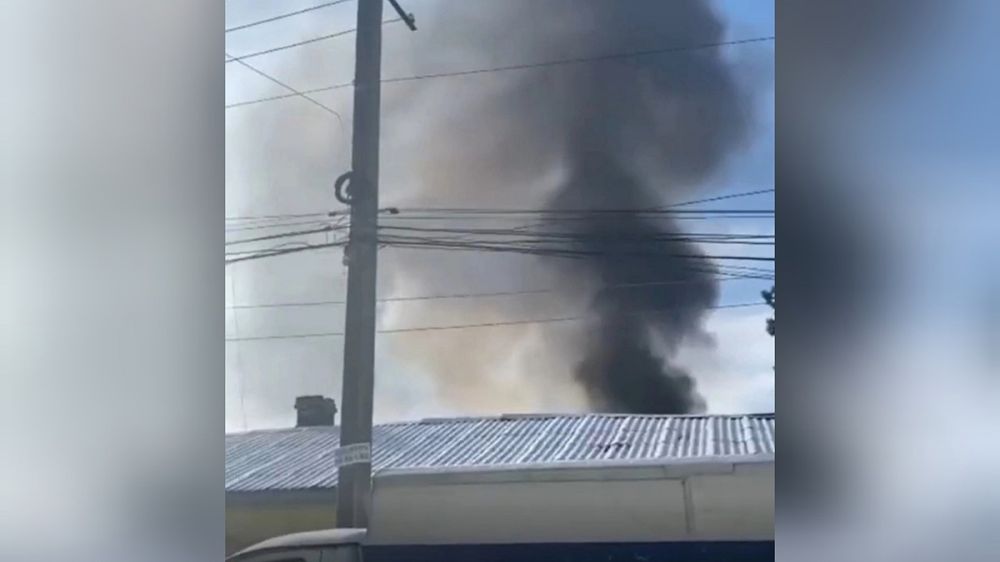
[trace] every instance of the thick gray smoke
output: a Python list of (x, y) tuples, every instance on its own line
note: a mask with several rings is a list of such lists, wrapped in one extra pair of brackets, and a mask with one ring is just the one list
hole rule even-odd
[[(551, 210), (652, 208), (693, 195), (747, 135), (750, 103), (737, 84), (720, 49), (709, 48), (457, 78), (386, 85), (386, 129), (388, 172), (410, 177), (405, 189), (386, 186), (386, 200), (445, 206), (540, 208)], [(673, 361), (678, 348), (686, 339), (703, 337), (702, 322), (719, 293), (712, 271), (697, 246), (684, 242), (658, 242), (624, 251), (609, 240), (683, 234), (677, 222), (663, 218), (649, 220), (612, 214), (572, 223), (568, 228), (586, 259), (506, 262), (440, 257), (401, 258), (385, 271), (394, 286), (436, 287), (452, 279), (468, 279), (485, 269), (497, 278), (537, 277), (540, 270), (566, 289), (565, 302), (579, 302), (579, 287), (647, 283), (627, 290), (593, 289), (583, 300), (593, 319), (567, 339), (559, 327), (491, 333), (489, 338), (436, 334), (396, 346), (411, 358), (421, 359), (457, 401), (492, 392), (504, 384), (535, 385), (547, 375), (537, 362), (521, 362), (525, 379), (487, 385), (482, 371), (520, 346), (543, 348), (567, 365), (590, 410), (684, 414), (705, 408), (692, 377)], [(421, 31), (404, 40), (417, 72), (484, 67), (699, 45), (724, 41), (724, 26), (705, 0), (642, 1), (580, 0), (446, 2), (436, 18), (421, 21)], [(460, 304), (470, 318), (491, 319), (499, 305), (469, 300)], [(393, 76), (393, 63), (387, 62), (385, 76)], [(676, 281), (669, 285), (648, 286), (648, 282)], [(694, 257), (649, 257), (651, 253)], [(390, 56), (400, 49), (390, 40)], [(407, 138), (393, 149), (393, 139)], [(409, 146), (404, 157), (397, 148)]]

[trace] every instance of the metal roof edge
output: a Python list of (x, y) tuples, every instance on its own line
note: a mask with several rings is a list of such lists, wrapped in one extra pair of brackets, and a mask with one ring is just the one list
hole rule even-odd
[[(513, 421), (518, 420), (595, 417), (610, 418), (639, 418), (688, 419), (693, 418), (726, 419), (748, 418), (769, 419), (775, 419), (775, 412), (754, 413), (670, 414), (616, 413), (612, 412), (600, 413), (507, 413), (483, 416), (430, 417), (414, 420), (402, 420), (375, 424), (374, 427), (392, 427), (405, 425), (424, 424), (430, 425), (441, 424), (486, 421)], [(319, 431), (328, 432), (339, 431), (339, 426), (312, 426), (306, 427), (264, 428), (240, 432), (226, 433), (225, 437), (231, 437), (258, 434), (290, 432), (304, 432)]]
[(707, 418), (722, 419), (751, 418), (772, 419), (776, 416), (773, 412), (767, 413), (712, 413), (690, 414), (669, 414), (598, 412), (591, 412), (587, 413), (506, 413), (494, 415), (480, 416), (445, 417), (429, 417), (409, 422), (403, 421), (376, 425), (392, 425), (417, 423), (422, 424), (434, 424), (455, 423), (475, 421), (507, 421), (539, 419), (599, 417), (604, 418), (650, 418), (673, 419)]
[(728, 456), (661, 459), (606, 460), (583, 462), (567, 462), (443, 468), (435, 467), (389, 468), (378, 471), (374, 476), (375, 485), (392, 486), (414, 484), (428, 485), (550, 481), (672, 479), (696, 475), (733, 473), (746, 467), (763, 467), (774, 463), (774, 454), (759, 454), (751, 456)]

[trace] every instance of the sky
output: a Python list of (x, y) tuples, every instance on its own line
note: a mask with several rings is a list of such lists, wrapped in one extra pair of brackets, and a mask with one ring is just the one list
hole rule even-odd
[[(226, 109), (226, 197), (227, 217), (327, 211), (334, 206), (328, 186), (346, 167), (350, 126), (350, 87), (314, 95), (339, 113), (339, 118), (298, 98)], [(340, 399), (341, 338), (227, 341), (226, 382), (226, 432), (294, 425), (294, 397), (304, 394), (323, 394)], [(680, 360), (694, 375), (712, 413), (774, 411), (774, 340), (763, 330), (770, 310), (763, 306), (713, 311), (706, 326), (715, 337), (715, 345), (693, 343), (684, 347)], [(226, 303), (233, 304), (342, 300), (346, 275), (339, 250), (321, 251), (227, 266)], [(698, 198), (770, 188), (774, 186), (774, 88), (773, 43), (751, 49), (735, 47), (726, 50), (747, 90), (752, 92), (756, 116), (749, 143), (729, 160)], [(439, 399), (433, 378), (418, 365), (400, 360), (384, 335), (377, 341), (376, 421), (462, 414), (494, 414), (506, 412), (504, 398), (460, 406)], [(349, 35), (247, 60), (257, 68), (302, 90), (351, 81), (353, 35)], [(351, 28), (357, 5), (346, 3), (225, 35), (227, 54), (235, 56)], [(343, 329), (343, 306), (320, 306), (304, 308), (226, 310), (227, 337), (336, 331)], [(773, 34), (773, 3), (720, 0), (714, 3), (727, 22), (729, 39)], [(421, 64), (410, 48), (409, 30), (397, 22), (385, 25), (383, 76), (408, 75)], [(234, 62), (226, 65), (227, 104), (288, 92), (284, 89)], [(227, 2), (227, 28), (315, 4), (310, 2)], [(758, 302), (770, 282), (741, 280), (722, 284), (720, 303)], [(409, 315), (403, 302), (381, 309), (380, 325), (421, 326), (421, 319)], [(712, 225), (712, 230), (773, 234), (773, 221), (728, 221)], [(716, 203), (716, 208), (773, 209), (773, 193)], [(446, 9), (446, 1), (406, 0), (406, 8), (416, 14), (417, 22), (435, 10)], [(533, 404), (511, 397), (512, 409), (577, 409), (572, 400)], [(485, 278), (458, 280), (458, 287), (467, 291), (510, 290)], [(289, 140), (269, 137), (268, 132), (276, 121), (291, 122), (301, 133)], [(391, 154), (383, 154), (383, 167), (388, 177), (393, 173)], [(383, 123), (383, 149), (386, 131), (406, 130), (401, 124)], [(383, 203), (391, 203), (394, 192), (383, 187)], [(523, 377), (525, 373), (504, 373), (497, 376)], [(286, 168), (304, 162), (292, 175)], [(387, 4), (386, 20), (394, 16)], [(470, 321), (458, 318), (444, 324)], [(494, 61), (498, 65), (521, 61)], [(524, 285), (545, 285), (544, 280)]]

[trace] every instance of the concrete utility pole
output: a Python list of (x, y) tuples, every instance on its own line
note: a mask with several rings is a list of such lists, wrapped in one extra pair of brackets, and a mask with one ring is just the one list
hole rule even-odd
[[(342, 385), (340, 447), (371, 444), (373, 397), (375, 329), (376, 320), (377, 221), (378, 199), (382, 0), (358, 0), (352, 151), (352, 168), (349, 180), (350, 222), (349, 240), (346, 252), (348, 271)], [(342, 465), (338, 470), (336, 527), (367, 528), (371, 482), (371, 465), (370, 461)]]
[[(345, 326), (340, 443), (342, 458), (338, 476), (336, 526), (343, 528), (367, 528), (371, 491), (371, 454), (376, 312), (377, 229), (379, 166), (380, 86), (381, 76), (381, 37), (383, 0), (358, 0), (352, 151), (352, 170), (338, 180), (337, 198), (350, 204), (350, 229), (346, 255), (348, 274)], [(389, 0), (411, 29), (415, 29), (412, 15), (403, 13), (395, 0)]]

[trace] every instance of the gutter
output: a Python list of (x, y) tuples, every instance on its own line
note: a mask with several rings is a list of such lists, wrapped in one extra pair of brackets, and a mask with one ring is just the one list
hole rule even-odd
[(774, 454), (761, 454), (752, 456), (710, 457), (683, 459), (606, 460), (583, 462), (546, 463), (535, 465), (523, 465), (434, 468), (394, 468), (377, 471), (374, 482), (376, 487), (389, 487), (411, 485), (441, 485), (528, 482), (681, 479), (696, 475), (729, 474), (774, 468)]

